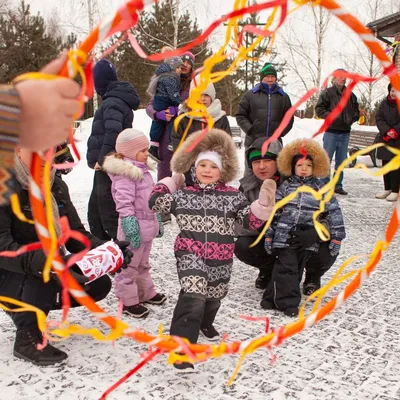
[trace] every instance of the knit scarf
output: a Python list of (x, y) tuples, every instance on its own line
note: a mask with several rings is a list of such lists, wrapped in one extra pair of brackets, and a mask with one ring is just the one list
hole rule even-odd
[[(209, 113), (215, 122), (222, 118), (225, 114), (226, 115), (225, 111), (222, 110), (222, 106), (220, 101), (219, 99), (215, 99), (210, 105), (207, 109)], [(184, 105), (180, 105), (179, 108), (179, 114), (185, 113), (189, 111), (189, 108)], [(193, 117), (194, 120), (203, 120), (203, 117)]]
[[(24, 190), (28, 190), (29, 184), (29, 176), (30, 176), (28, 168), (25, 165), (17, 155), (15, 155), (15, 172), (17, 180), (21, 185)], [(58, 207), (57, 202), (53, 194), (52, 195), (52, 207), (55, 224), (55, 228), (58, 239), (61, 234), (61, 229), (59, 219), (60, 219)], [(55, 175), (56, 170), (53, 168), (51, 172), (51, 187), (53, 186)]]

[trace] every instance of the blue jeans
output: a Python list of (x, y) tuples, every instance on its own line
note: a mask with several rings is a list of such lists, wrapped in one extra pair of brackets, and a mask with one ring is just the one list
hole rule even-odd
[[(330, 161), (331, 163), (334, 155), (335, 155), (335, 171), (347, 157), (349, 138), (351, 133), (334, 133), (326, 131), (323, 138), (323, 146), (327, 153)], [(336, 185), (335, 190), (339, 189), (343, 187), (342, 183), (343, 181), (343, 172), (342, 172)], [(329, 179), (325, 180), (328, 181)]]

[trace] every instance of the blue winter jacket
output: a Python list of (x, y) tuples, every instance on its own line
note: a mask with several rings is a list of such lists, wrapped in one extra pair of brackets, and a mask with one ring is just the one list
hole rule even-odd
[(178, 74), (174, 72), (171, 68), (167, 63), (163, 63), (156, 70), (155, 74), (158, 78), (155, 95), (157, 96), (169, 98), (172, 103), (177, 103), (172, 105), (177, 105), (182, 102), (180, 95), (180, 78)]
[[(287, 242), (290, 237), (290, 233), (296, 230), (303, 230), (313, 227), (313, 215), (315, 211), (319, 209), (319, 202), (310, 194), (301, 192), (292, 200), (277, 212), (271, 225), (266, 232), (266, 238), (273, 238), (273, 248), (285, 248), (290, 246)], [(329, 225), (331, 239), (342, 241), (346, 236), (343, 217), (340, 207), (336, 198), (334, 196), (326, 205), (323, 217), (326, 218)], [(320, 179), (313, 177), (303, 178), (293, 175), (282, 183), (277, 190), (276, 197), (277, 202), (294, 192), (302, 185), (306, 185), (317, 191), (324, 186)], [(317, 252), (320, 244), (316, 243), (306, 250)]]
[(133, 117), (133, 110), (137, 110), (140, 104), (140, 100), (133, 85), (128, 82), (114, 81), (110, 82), (105, 93), (102, 97), (102, 103), (96, 112), (93, 121), (91, 134), (88, 140), (87, 147), (87, 163), (90, 168), (94, 168), (97, 161), (100, 166), (103, 164), (104, 158), (107, 154), (115, 150), (116, 139), (119, 133), (124, 129), (132, 127)]

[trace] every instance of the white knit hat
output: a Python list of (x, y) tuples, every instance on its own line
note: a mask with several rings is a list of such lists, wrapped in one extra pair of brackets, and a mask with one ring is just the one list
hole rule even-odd
[[(216, 99), (216, 91), (214, 86), (212, 82), (210, 81), (208, 85), (204, 91), (200, 94), (203, 94), (207, 95), (211, 98), (212, 102)], [(197, 75), (191, 82), (190, 87), (190, 91), (191, 91), (198, 86), (199, 86), (200, 82), (200, 81)]]
[(201, 160), (206, 160), (214, 162), (218, 167), (220, 171), (221, 169), (222, 171), (222, 159), (219, 153), (215, 151), (207, 151), (203, 152), (200, 152), (197, 158), (196, 157), (195, 165), (196, 169)]
[(135, 160), (137, 153), (149, 147), (149, 141), (145, 134), (137, 129), (129, 128), (123, 131), (118, 135), (115, 148), (117, 153), (119, 153), (123, 156)]

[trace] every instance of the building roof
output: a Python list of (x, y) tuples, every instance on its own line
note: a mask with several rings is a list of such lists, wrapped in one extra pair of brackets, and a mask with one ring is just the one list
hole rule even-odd
[(400, 34), (400, 12), (395, 13), (371, 22), (366, 25), (370, 29), (375, 33), (377, 37), (381, 39), (385, 38), (394, 38), (398, 34)]

